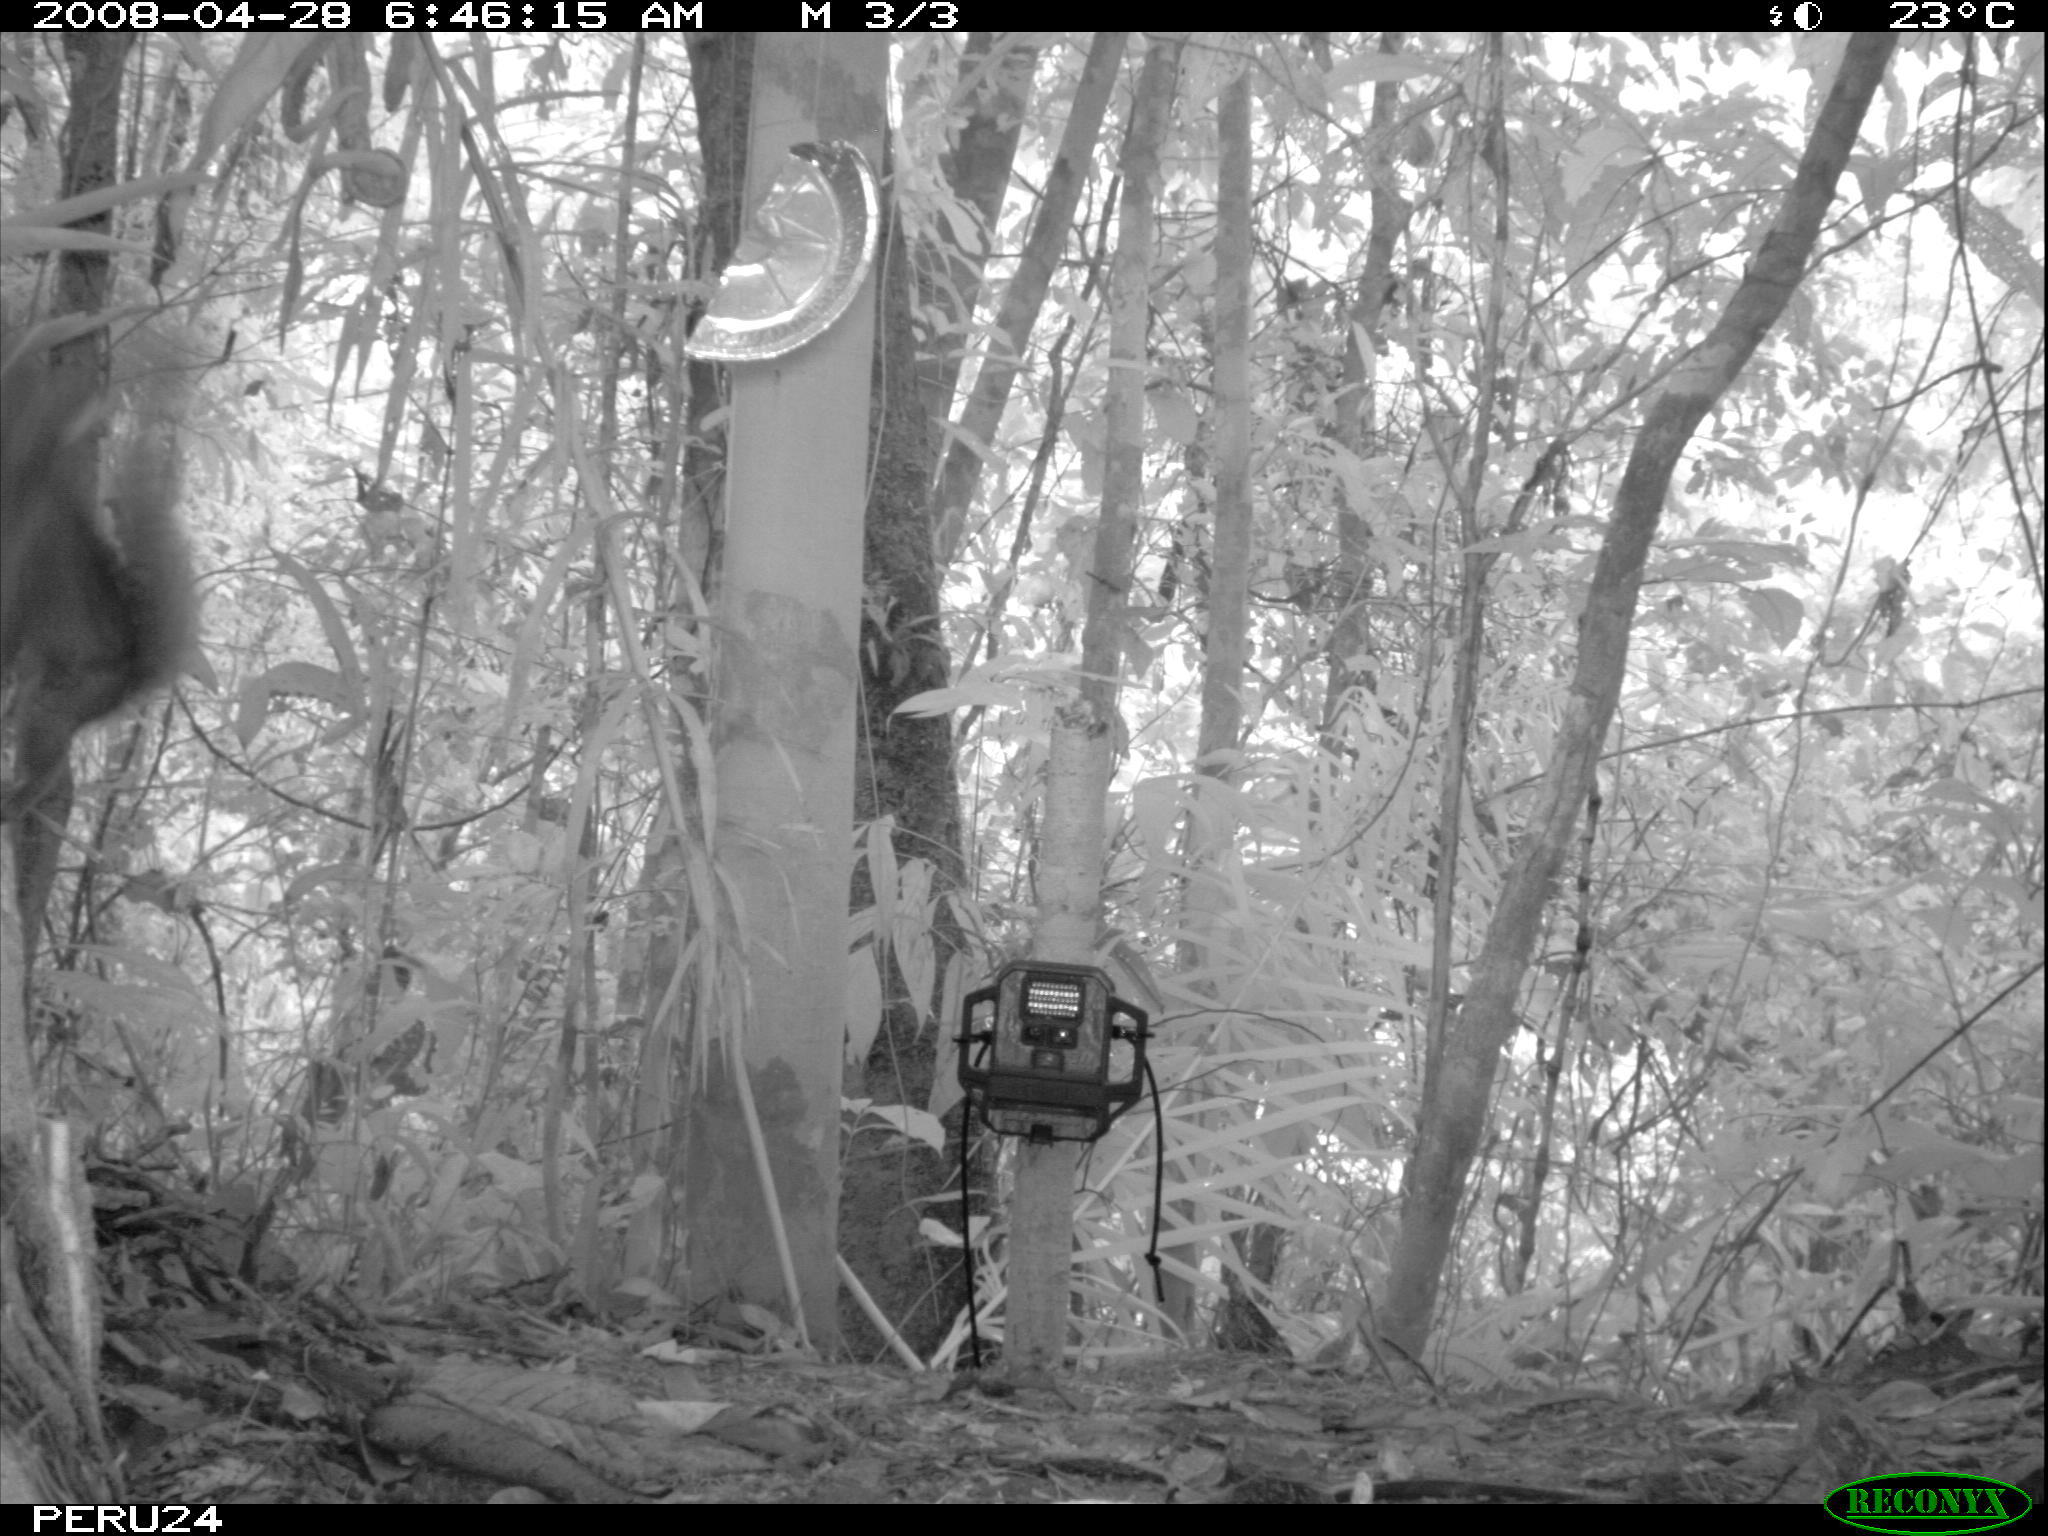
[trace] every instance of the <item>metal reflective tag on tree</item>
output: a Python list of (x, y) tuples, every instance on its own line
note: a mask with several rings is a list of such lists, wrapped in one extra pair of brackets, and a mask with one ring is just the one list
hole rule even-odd
[(867, 274), (875, 249), (879, 205), (876, 179), (864, 155), (854, 146), (834, 141), (795, 144), (771, 189), (750, 220), (714, 300), (684, 349), (693, 358), (729, 363), (770, 360), (787, 355), (822, 334), (845, 313)]

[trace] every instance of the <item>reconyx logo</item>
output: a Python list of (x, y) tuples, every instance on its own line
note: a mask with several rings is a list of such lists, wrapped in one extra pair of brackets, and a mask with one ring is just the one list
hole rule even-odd
[(1869, 1477), (1838, 1487), (1824, 1499), (1824, 1508), (1845, 1524), (1876, 1532), (1940, 1533), (1944, 1536), (1995, 1529), (2024, 1517), (2032, 1503), (2027, 1494), (2006, 1483), (1970, 1475), (1926, 1472)]

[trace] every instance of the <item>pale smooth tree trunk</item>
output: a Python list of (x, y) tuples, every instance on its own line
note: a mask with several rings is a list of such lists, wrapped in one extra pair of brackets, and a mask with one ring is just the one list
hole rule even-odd
[[(1145, 350), (1160, 152), (1173, 107), (1182, 41), (1161, 39), (1150, 44), (1136, 91), (1122, 154), (1123, 183), (1110, 291), (1111, 355), (1104, 407), (1106, 451), (1102, 504), (1090, 568), (1081, 578), (1087, 594), (1080, 677), (1072, 695), (1055, 710), (1048, 764), (1034, 953), (1040, 959), (1086, 962), (1092, 955), (1100, 922), (1102, 865), (1106, 850), (1106, 797), (1122, 724), (1116, 710), (1137, 518), (1143, 492)], [(1069, 1291), (1077, 1143), (1022, 1147), (1011, 1211), (1011, 1254), (1005, 1340), (1006, 1365), (1019, 1378), (1044, 1374), (1062, 1362)]]
[[(786, 1307), (791, 1272), (813, 1344), (836, 1341), (836, 1227), (852, 815), (858, 632), (874, 315), (871, 275), (849, 311), (820, 338), (775, 361), (733, 365), (727, 532), (719, 611), (715, 724), (716, 858), (731, 901), (731, 929), (718, 935), (740, 964), (700, 1006), (718, 1010), (725, 1038), (692, 1105), (686, 1203), (690, 1294)], [(879, 166), (885, 122), (886, 39), (849, 34), (765, 33), (757, 41), (748, 168), (749, 207), (784, 165), (790, 145), (811, 139), (850, 142)]]

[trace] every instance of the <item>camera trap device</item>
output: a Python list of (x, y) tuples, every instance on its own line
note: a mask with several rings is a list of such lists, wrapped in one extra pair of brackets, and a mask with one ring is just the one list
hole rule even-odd
[(989, 985), (965, 996), (962, 1007), (958, 1077), (963, 1089), (978, 1102), (983, 1123), (994, 1132), (1039, 1142), (1096, 1140), (1139, 1097), (1144, 1077), (1148, 1014), (1113, 993), (1108, 975), (1096, 967), (1045, 961), (1020, 961), (1006, 965)]

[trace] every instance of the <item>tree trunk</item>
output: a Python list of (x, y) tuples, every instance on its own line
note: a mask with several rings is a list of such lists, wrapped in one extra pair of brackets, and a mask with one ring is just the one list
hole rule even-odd
[(931, 241), (920, 250), (916, 277), (919, 305), (925, 314), (944, 317), (923, 341), (917, 365), (918, 386), (934, 458), (943, 451), (945, 431), (985, 271), (1019, 141), (1037, 51), (1021, 34), (971, 33), (962, 55), (954, 103), (966, 109), (950, 148), (940, 155), (940, 170), (952, 194), (979, 217), (982, 239), (972, 251), (959, 244), (951, 224), (942, 220)]
[[(1049, 749), (1034, 955), (1056, 961), (1086, 961), (1092, 956), (1100, 922), (1107, 794), (1120, 720), (1116, 710), (1137, 517), (1143, 493), (1145, 352), (1160, 150), (1174, 102), (1181, 40), (1153, 41), (1134, 97), (1122, 155), (1123, 188), (1111, 285), (1111, 362), (1104, 407), (1106, 454), (1101, 510), (1085, 587), (1088, 594), (1079, 683), (1055, 710)], [(1020, 1152), (1012, 1209), (1010, 1284), (1005, 1337), (1006, 1364), (1020, 1377), (1044, 1373), (1062, 1363), (1071, 1267), (1075, 1143), (1025, 1144)]]
[[(716, 859), (732, 899), (730, 923), (717, 936), (745, 972), (722, 977), (720, 995), (700, 997), (699, 1018), (724, 1025), (690, 1115), (690, 1178), (685, 1189), (690, 1295), (787, 1307), (791, 1278), (801, 1297), (801, 1330), (826, 1349), (837, 1343), (837, 1206), (856, 699), (856, 645), (861, 607), (861, 516), (867, 464), (874, 308), (870, 289), (823, 335), (782, 359), (733, 366), (728, 526), (719, 610)], [(764, 194), (797, 141), (850, 142), (878, 163), (884, 131), (885, 46), (879, 37), (770, 33), (757, 38), (748, 178), (750, 194)]]
[(1126, 33), (1104, 32), (1095, 34), (1051, 172), (1020, 261), (1001, 302), (989, 353), (984, 357), (940, 473), (935, 514), (940, 562), (948, 565), (957, 551), (982, 461), (994, 439), (1031, 332), (1067, 238), (1123, 52)]
[[(935, 456), (916, 376), (909, 257), (901, 239), (885, 233), (880, 249), (880, 323), (874, 385), (880, 410), (865, 525), (866, 601), (861, 621), (859, 737), (856, 755), (855, 816), (861, 822), (890, 818), (896, 857), (923, 860), (932, 870), (934, 969), (940, 979), (956, 946), (954, 926), (938, 898), (961, 887), (961, 827), (949, 715), (896, 715), (896, 706), (918, 692), (944, 687), (952, 674), (940, 619), (940, 592), (927, 497)], [(905, 1138), (886, 1143), (857, 1139), (842, 1177), (842, 1256), (913, 1350), (925, 1356), (937, 1347), (968, 1298), (964, 1267), (922, 1240), (918, 1224), (958, 1167), (957, 1146), (949, 1154)], [(925, 1026), (936, 996), (911, 997), (900, 965), (883, 964), (884, 1013), (865, 1062), (861, 1093), (878, 1105), (928, 1106), (935, 1076), (949, 1067), (954, 1021)], [(875, 1354), (882, 1342), (864, 1312), (847, 1302), (841, 1324), (858, 1354)], [(853, 896), (856, 909), (874, 900), (866, 864)], [(885, 192), (885, 219), (894, 224), (892, 201)]]
[[(1249, 662), (1249, 608), (1251, 525), (1250, 285), (1252, 252), (1251, 193), (1252, 171), (1250, 61), (1220, 96), (1218, 112), (1219, 164), (1215, 258), (1217, 274), (1214, 351), (1215, 401), (1211, 430), (1215, 488), (1195, 784), (1195, 805), (1209, 804), (1188, 822), (1188, 927), (1193, 939), (1183, 949), (1183, 967), (1194, 970), (1193, 989), (1214, 1000), (1225, 916), (1232, 902), (1229, 866), (1236, 856), (1238, 823), (1229, 787), (1239, 779), (1237, 759), (1244, 719), (1243, 688)], [(1196, 1283), (1205, 1243), (1166, 1247), (1179, 1266), (1162, 1270), (1162, 1309), (1184, 1337), (1193, 1331)], [(1176, 1201), (1175, 1221), (1195, 1226), (1215, 1214), (1194, 1201)], [(1197, 1187), (1212, 1168), (1181, 1161), (1177, 1182)]]
[(125, 1497), (98, 1412), (99, 1295), (91, 1208), (70, 1127), (62, 1121), (37, 1116), (22, 990), (24, 971), (14, 899), (14, 860), (0, 851), (0, 1503), (113, 1503)]

